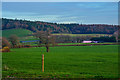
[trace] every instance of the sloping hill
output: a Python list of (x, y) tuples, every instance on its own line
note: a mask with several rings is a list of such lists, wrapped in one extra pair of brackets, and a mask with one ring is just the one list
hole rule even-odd
[(2, 18), (2, 30), (12, 29), (21, 28), (29, 30), (33, 32), (40, 31), (46, 31), (48, 29), (53, 33), (65, 33), (69, 34), (67, 33), (71, 34), (69, 33), (76, 34), (112, 34), (116, 31), (117, 31), (119, 26), (118, 25), (114, 25), (100, 24), (88, 24), (90, 25), (86, 24), (63, 24), (51, 23), (38, 21), (34, 21), (20, 20), (14, 19), (16, 20), (10, 19), (6, 19)]
[(5, 37), (9, 37), (9, 36), (14, 34), (18, 36), (19, 37), (24, 37), (32, 34), (34, 32), (24, 29), (9, 29), (7, 30), (2, 30), (2, 36)]
[(52, 33), (70, 33), (69, 28), (68, 30), (65, 26), (58, 24), (54, 23), (50, 23), (37, 21), (32, 21), (22, 20), (18, 20), (14, 19), (16, 20), (10, 19), (6, 19), (2, 18), (2, 30), (10, 29), (19, 28), (27, 29), (33, 31), (31, 32), (42, 31), (46, 31), (48, 28), (51, 32), (52, 30)]
[(73, 34), (112, 34), (116, 31), (117, 31), (119, 26), (115, 25), (99, 24), (88, 24), (90, 25), (84, 24), (61, 24), (67, 27), (68, 29), (69, 27), (69, 29), (72, 33)]

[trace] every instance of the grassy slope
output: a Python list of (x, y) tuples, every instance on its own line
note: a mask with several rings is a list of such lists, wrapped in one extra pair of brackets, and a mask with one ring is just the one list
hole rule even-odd
[[(113, 78), (117, 77), (118, 72), (118, 56), (117, 45), (111, 45), (107, 46), (103, 45), (105, 46), (77, 46), (59, 47), (52, 47), (50, 48), (50, 52), (48, 53), (45, 52), (45, 48), (41, 47), (42, 48), (27, 48), (15, 49), (11, 49), (12, 52), (7, 53), (3, 53), (3, 77), (5, 77), (9, 75), (11, 77), (22, 77), (20, 78), (29, 77), (39, 78), (46, 77), (56, 77), (63, 78), (67, 77), (72, 78), (80, 77), (85, 78), (91, 78), (100, 77), (109, 78)], [(44, 52), (45, 56), (45, 73), (41, 72), (41, 57)], [(10, 68), (6, 71), (4, 69), (4, 65), (6, 65)]]
[(2, 33), (3, 37), (8, 37), (13, 34), (17, 35), (19, 37), (24, 37), (30, 34), (32, 34), (32, 32), (28, 30), (24, 29), (11, 29), (7, 30), (2, 30)]
[(24, 29), (10, 29), (8, 30), (2, 30), (2, 36), (8, 38), (9, 36), (14, 34), (18, 36), (20, 41), (23, 40), (23, 41), (30, 40), (36, 40), (36, 37), (31, 36), (27, 36), (29, 35), (33, 33), (34, 32)]
[[(27, 34), (32, 34), (32, 32), (28, 30), (24, 29), (7, 29), (9, 30), (4, 30), (2, 31), (2, 35), (5, 37), (9, 37), (10, 35), (15, 34), (19, 37), (23, 37), (29, 35)], [(62, 35), (75, 36), (91, 36), (95, 37), (104, 36), (112, 36), (108, 34), (52, 34), (55, 35)]]
[[(32, 36), (27, 36), (30, 34), (32, 34), (32, 32), (28, 30), (24, 29), (9, 29), (7, 30), (2, 30), (2, 35), (3, 37), (7, 37), (7, 39), (10, 35), (14, 34), (18, 36), (20, 40), (36, 40), (36, 38)], [(112, 36), (108, 34), (52, 34), (55, 35), (62, 35), (75, 36), (90, 36), (94, 37), (105, 36)]]

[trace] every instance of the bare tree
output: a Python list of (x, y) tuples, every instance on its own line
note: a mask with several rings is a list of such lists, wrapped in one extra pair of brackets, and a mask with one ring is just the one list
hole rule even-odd
[(12, 47), (15, 47), (19, 42), (19, 40), (17, 36), (15, 35), (11, 35), (9, 38), (10, 43), (11, 41)]
[(54, 35), (53, 37), (50, 33), (50, 31), (46, 30), (48, 31), (38, 31), (38, 32), (34, 34), (38, 39), (39, 37), (39, 45), (40, 47), (43, 43), (45, 45), (47, 53), (48, 52), (50, 51), (49, 48), (51, 44), (54, 45), (55, 44), (55, 40)]

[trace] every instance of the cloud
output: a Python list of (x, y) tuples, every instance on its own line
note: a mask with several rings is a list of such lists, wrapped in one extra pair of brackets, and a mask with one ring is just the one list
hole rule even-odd
[[(100, 2), (94, 3), (95, 2), (89, 3), (81, 3), (83, 2), (75, 3), (67, 3), (63, 2), (65, 3), (8, 3), (4, 3), (3, 10), (3, 17), (15, 19), (15, 18), (19, 19), (23, 19), (35, 21), (54, 22), (59, 23), (100, 23), (117, 24), (118, 10), (116, 3), (98, 3)], [(18, 7), (21, 6), (23, 7)], [(7, 8), (6, 6), (7, 4)], [(17, 5), (19, 6), (16, 6)], [(14, 8), (15, 7), (17, 8)]]
[[(24, 19), (34, 21), (40, 21), (49, 22), (62, 23), (76, 23), (83, 22), (78, 18), (83, 18), (84, 16), (77, 17), (77, 16), (61, 15), (44, 15), (36, 16), (32, 15), (32, 12), (31, 15), (32, 16), (22, 15), (17, 16), (19, 15), (13, 15), (12, 13), (8, 14), (10, 13), (6, 13), (6, 14), (10, 15), (4, 18), (8, 18), (17, 19), (15, 18), (20, 19)], [(20, 12), (19, 14), (21, 14)], [(24, 14), (23, 12), (22, 14)], [(26, 12), (26, 14), (27, 14), (27, 13)], [(33, 14), (34, 14), (34, 13), (33, 12)]]
[(58, 22), (56, 23), (68, 24), (73, 23), (77, 23), (79, 22), (71, 21), (66, 21), (62, 22)]

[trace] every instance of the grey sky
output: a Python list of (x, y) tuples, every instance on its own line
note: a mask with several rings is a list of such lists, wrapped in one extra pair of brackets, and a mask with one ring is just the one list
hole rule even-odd
[(59, 3), (54, 2), (48, 3), (44, 2), (8, 2), (4, 2), (2, 6), (3, 17), (6, 18), (10, 18), (14, 19), (16, 18), (21, 19), (41, 21), (48, 22), (65, 23), (76, 23), (93, 24), (118, 24), (118, 3), (116, 2), (69, 2), (57, 2)]

